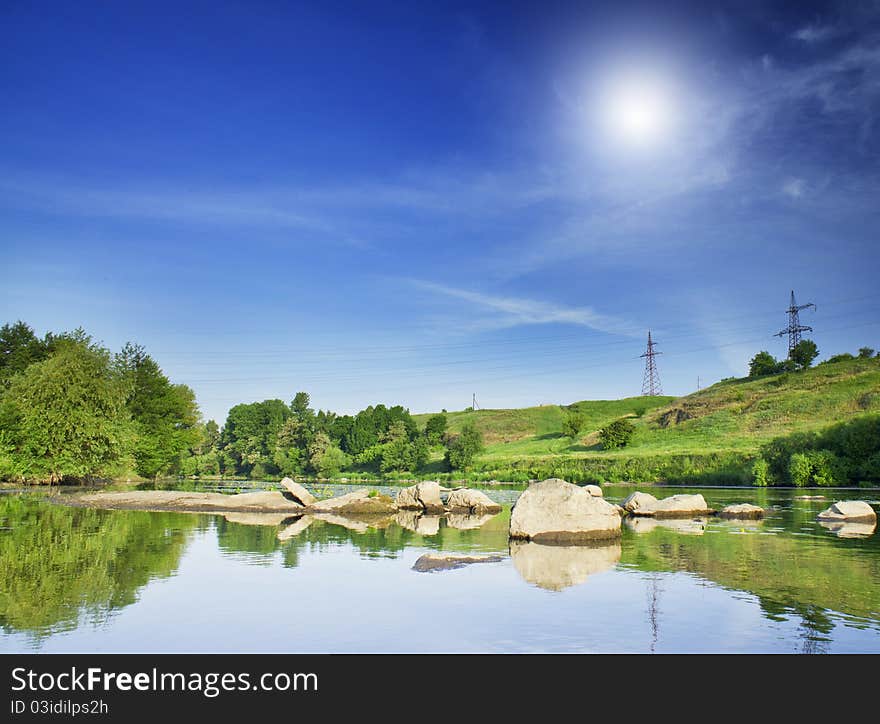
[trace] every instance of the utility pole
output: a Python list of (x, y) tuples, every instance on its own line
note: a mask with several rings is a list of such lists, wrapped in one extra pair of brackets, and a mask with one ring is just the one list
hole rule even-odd
[(788, 356), (790, 357), (793, 349), (801, 340), (801, 333), (806, 331), (813, 332), (812, 327), (801, 325), (799, 321), (799, 311), (811, 307), (816, 311), (816, 305), (812, 303), (797, 305), (794, 292), (792, 289), (790, 300), (790, 305), (787, 310), (788, 318), (788, 327), (773, 335), (779, 337), (788, 335)]
[(701, 388), (701, 379), (699, 375), (697, 378), (697, 390), (699, 391)]
[(646, 352), (639, 356), (646, 359), (646, 363), (642, 387), (642, 395), (649, 395), (651, 396), (662, 395), (662, 389), (656, 364), (654, 358), (662, 352), (655, 351), (655, 344), (652, 340), (650, 330), (649, 332)]
[(475, 393), (473, 393), (472, 398), (472, 410), (476, 410), (480, 409), (477, 403)]

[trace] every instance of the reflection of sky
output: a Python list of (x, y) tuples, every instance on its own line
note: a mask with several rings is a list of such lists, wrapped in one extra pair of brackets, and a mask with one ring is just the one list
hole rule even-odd
[[(282, 549), (270, 555), (270, 566), (263, 555), (220, 552), (214, 527), (194, 534), (174, 577), (151, 581), (134, 604), (115, 612), (105, 623), (54, 635), (45, 641), (42, 652), (227, 652), (388, 652), (407, 651), (520, 652), (560, 651), (579, 652), (648, 652), (654, 639), (649, 602), (656, 589), (657, 652), (799, 651), (803, 648), (801, 620), (796, 616), (773, 622), (763, 615), (755, 595), (723, 588), (689, 573), (649, 573), (622, 567), (591, 575), (585, 582), (555, 593), (525, 583), (509, 559), (441, 573), (416, 573), (410, 567), (427, 548), (407, 546), (397, 558), (366, 558), (350, 542), (300, 548), (296, 568), (282, 567)], [(880, 632), (835, 625), (830, 651), (880, 651)], [(24, 637), (7, 635), (0, 642), (2, 651), (28, 650)]]

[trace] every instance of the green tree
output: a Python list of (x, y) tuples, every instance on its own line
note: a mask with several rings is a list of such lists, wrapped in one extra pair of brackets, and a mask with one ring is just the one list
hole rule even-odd
[(319, 432), (314, 437), (308, 448), (308, 466), (311, 472), (323, 477), (336, 473), (349, 464), (350, 460), (341, 449), (334, 445), (328, 435), (323, 432)]
[(629, 420), (625, 418), (621, 418), (600, 429), (599, 434), (600, 440), (604, 449), (609, 449), (625, 447), (631, 440), (635, 432), (635, 428)]
[(8, 386), (12, 376), (23, 371), (32, 364), (46, 359), (49, 351), (49, 345), (36, 337), (32, 328), (21, 320), (11, 325), (6, 323), (0, 330), (0, 385)]
[(569, 413), (562, 422), (562, 431), (565, 436), (573, 440), (577, 440), (580, 436), (582, 431), (586, 426), (586, 419), (584, 415), (579, 413)]
[(147, 354), (142, 346), (128, 343), (116, 358), (116, 363), (128, 387), (127, 407), (131, 415), (137, 433), (134, 450), (136, 472), (143, 477), (152, 478), (172, 472), (184, 451), (198, 444), (200, 437), (198, 428), (199, 414), (193, 391), (188, 386), (172, 384), (152, 357)]
[(448, 427), (448, 420), (445, 414), (440, 413), (429, 418), (426, 424), (425, 431), (425, 435), (430, 445), (437, 445), (441, 443)]
[(760, 351), (749, 361), (749, 377), (757, 377), (766, 375), (777, 374), (783, 371), (783, 364), (777, 360), (768, 351)]
[(32, 364), (11, 379), (9, 388), (0, 400), (0, 429), (5, 431), (7, 449), (11, 447), (11, 457), (18, 460), (18, 469), (22, 477), (52, 482), (87, 479), (104, 474), (123, 459), (132, 442), (132, 431), (125, 403), (126, 386), (108, 351), (92, 343), (88, 336), (79, 331), (59, 341), (53, 354), (47, 359)]
[(875, 355), (875, 350), (869, 347), (863, 347), (858, 350), (858, 358), (870, 358)]
[(805, 369), (809, 368), (814, 360), (818, 355), (819, 351), (816, 345), (812, 340), (804, 339), (799, 342), (791, 351), (788, 358), (795, 364), (798, 369)]
[(483, 442), (482, 433), (471, 423), (467, 423), (458, 435), (454, 435), (450, 438), (445, 459), (447, 466), (452, 470), (465, 470), (471, 466), (475, 458), (483, 449)]

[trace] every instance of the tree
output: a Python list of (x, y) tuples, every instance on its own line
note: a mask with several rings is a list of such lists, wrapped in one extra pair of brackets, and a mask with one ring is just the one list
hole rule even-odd
[(326, 433), (319, 432), (314, 437), (308, 448), (308, 466), (311, 472), (321, 476), (326, 476), (338, 472), (350, 462), (344, 452), (334, 445)]
[(39, 340), (34, 333), (33, 329), (22, 321), (18, 321), (14, 324), (5, 324), (0, 330), (0, 385), (8, 385), (13, 375), (22, 372), (30, 365), (36, 362), (44, 360), (48, 355), (49, 345)]
[(586, 426), (586, 419), (584, 415), (579, 413), (569, 413), (564, 420), (562, 424), (562, 431), (565, 436), (575, 441), (580, 436), (581, 432)]
[(443, 413), (434, 415), (428, 419), (425, 429), (425, 435), (430, 445), (436, 445), (442, 442), (442, 440), (447, 430), (448, 424), (447, 416)]
[(625, 418), (621, 418), (600, 429), (599, 436), (601, 442), (604, 449), (609, 449), (625, 447), (631, 440), (635, 432), (635, 428), (629, 420)]
[[(221, 437), (221, 448), (224, 455), (224, 473), (243, 475), (273, 473), (279, 471), (274, 462), (279, 432), (292, 414), (289, 406), (279, 399), (274, 399), (248, 404), (239, 404), (230, 409)], [(226, 467), (230, 461), (232, 470)]]
[(124, 457), (132, 442), (132, 430), (126, 405), (126, 386), (108, 351), (91, 343), (91, 339), (81, 331), (59, 341), (53, 354), (47, 359), (31, 364), (22, 372), (13, 377), (8, 390), (0, 400), (0, 424), (12, 449), (11, 456), (19, 461), (22, 477), (59, 482), (70, 479), (82, 480), (104, 474)]
[(777, 360), (767, 351), (761, 351), (753, 357), (749, 363), (749, 377), (757, 377), (766, 375), (777, 374), (783, 371), (782, 367), (782, 363)]
[(463, 428), (460, 434), (451, 436), (445, 458), (447, 466), (452, 470), (464, 470), (471, 466), (475, 457), (483, 450), (483, 442), (482, 435), (472, 423), (468, 423)]
[(863, 347), (858, 350), (858, 358), (871, 358), (875, 354), (875, 350), (869, 347)]
[(796, 365), (798, 369), (805, 369), (809, 368), (814, 360), (818, 355), (819, 351), (816, 345), (812, 340), (804, 339), (799, 342), (791, 351), (788, 358)]
[(200, 436), (198, 428), (199, 414), (193, 390), (185, 385), (172, 384), (152, 357), (147, 354), (142, 346), (128, 343), (116, 357), (116, 364), (128, 388), (127, 406), (137, 433), (134, 450), (136, 472), (143, 477), (152, 478), (171, 472), (185, 450), (198, 444)]

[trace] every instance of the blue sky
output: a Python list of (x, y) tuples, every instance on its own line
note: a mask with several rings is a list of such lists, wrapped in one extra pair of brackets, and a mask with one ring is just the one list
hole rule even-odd
[(130, 339), (145, 345), (173, 380), (193, 386), (205, 416), (222, 420), (232, 404), (309, 392), (316, 407), (350, 413), (374, 402), (403, 403), (414, 412), (465, 408), (475, 392), (482, 407), (507, 407), (639, 394), (646, 331), (654, 330), (664, 391), (676, 395), (745, 370), (759, 348), (784, 356), (783, 328), (790, 289), (819, 308), (804, 315), (823, 356), (880, 344), (880, 250), (880, 3), (513, 3), (333, 3), (234, 2), (10, 3), (0, 9), (4, 41), (0, 50), (0, 241), (3, 263), (0, 321), (26, 320), (40, 333), (83, 327), (114, 350)]

